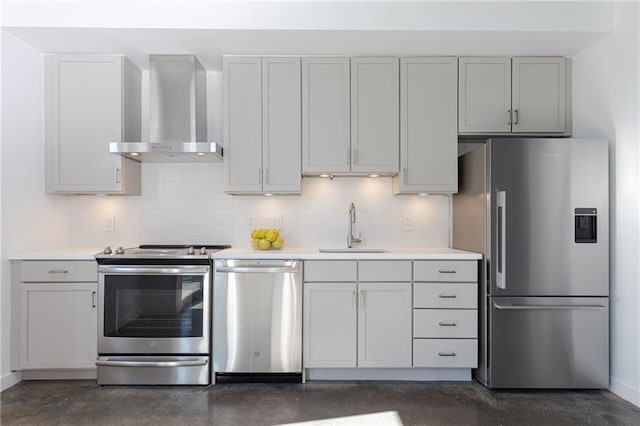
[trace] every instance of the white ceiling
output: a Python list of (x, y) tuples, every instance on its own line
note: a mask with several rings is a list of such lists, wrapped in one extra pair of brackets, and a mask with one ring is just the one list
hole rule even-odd
[(148, 54), (166, 54), (187, 53), (196, 54), (207, 70), (221, 70), (221, 54), (273, 55), (379, 55), (402, 56), (448, 55), (456, 56), (471, 55), (523, 55), (527, 56), (546, 55), (573, 56), (608, 33), (602, 32), (558, 32), (454, 31), (396, 31), (296, 30), (195, 30), (117, 29), (39, 28), (9, 28), (8, 31), (43, 53), (112, 53), (125, 54), (142, 69), (148, 69)]
[(148, 54), (194, 53), (208, 70), (220, 70), (222, 54), (273, 55), (383, 55), (406, 56), (445, 55), (550, 55), (573, 56), (614, 29), (612, 2), (473, 1), (422, 1), (400, 2), (378, 1), (205, 1), (56, 1), (5, 1), (2, 7), (2, 27), (43, 53), (116, 53), (128, 55), (142, 70), (148, 67)]

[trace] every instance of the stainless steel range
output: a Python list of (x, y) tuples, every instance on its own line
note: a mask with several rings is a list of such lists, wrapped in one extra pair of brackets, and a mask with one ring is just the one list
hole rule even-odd
[(172, 384), (209, 384), (211, 351), (210, 326), (211, 321), (212, 253), (230, 247), (226, 245), (206, 246), (144, 245), (136, 248), (111, 250), (109, 247), (95, 257), (98, 263), (98, 355), (97, 366), (98, 384), (149, 384), (153, 385)]

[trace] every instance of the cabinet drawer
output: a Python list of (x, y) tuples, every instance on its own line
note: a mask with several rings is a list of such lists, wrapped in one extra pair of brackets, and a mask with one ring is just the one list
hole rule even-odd
[(477, 282), (477, 261), (414, 261), (414, 281), (450, 282)]
[(478, 363), (477, 359), (478, 347), (477, 340), (473, 339), (458, 340), (454, 339), (413, 339), (413, 366), (418, 367), (465, 368), (476, 368)]
[(478, 296), (477, 293), (477, 284), (473, 283), (427, 283), (421, 282), (419, 283), (414, 283), (414, 295), (413, 308), (475, 309), (476, 309)]
[(359, 281), (364, 282), (411, 282), (411, 261), (359, 261), (358, 271), (359, 275)]
[(429, 309), (417, 309), (413, 311), (414, 326), (413, 337), (416, 338), (477, 338), (477, 310), (451, 310)]
[(26, 282), (97, 282), (97, 265), (95, 261), (21, 261), (20, 265), (21, 281)]
[(349, 282), (356, 281), (357, 277), (357, 261), (326, 260), (318, 261), (306, 261), (304, 264), (304, 281), (311, 282)]

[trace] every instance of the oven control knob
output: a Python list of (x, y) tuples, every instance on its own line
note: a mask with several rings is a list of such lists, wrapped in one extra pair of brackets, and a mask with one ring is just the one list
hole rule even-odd
[(120, 255), (125, 253), (124, 248), (121, 246), (119, 246), (116, 250), (116, 254)]
[(201, 247), (199, 253), (201, 255), (207, 255), (207, 251), (206, 247)]
[(195, 253), (195, 251), (193, 247), (189, 247), (187, 251), (187, 255), (194, 255)]
[(103, 250), (103, 254), (112, 254), (112, 248), (109, 246), (108, 246)]

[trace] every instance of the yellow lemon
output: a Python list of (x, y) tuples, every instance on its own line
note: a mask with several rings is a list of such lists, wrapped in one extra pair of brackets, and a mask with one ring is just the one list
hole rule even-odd
[(251, 242), (251, 246), (257, 248), (259, 245), (259, 239), (255, 238), (253, 238)]
[(281, 238), (277, 238), (272, 244), (273, 248), (277, 249), (281, 249), (283, 247), (285, 240)]
[(258, 238), (257, 234), (258, 232), (257, 228), (256, 230), (251, 231), (251, 238), (254, 239)]
[(260, 249), (265, 250), (266, 250), (270, 247), (271, 243), (266, 239), (263, 238), (259, 240), (258, 245)]
[(257, 238), (261, 239), (265, 237), (266, 230), (263, 228), (259, 228), (256, 235)]
[(273, 242), (278, 238), (278, 236), (274, 230), (270, 229), (265, 233), (265, 237), (268, 241)]

